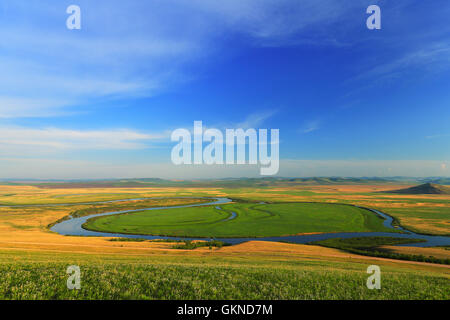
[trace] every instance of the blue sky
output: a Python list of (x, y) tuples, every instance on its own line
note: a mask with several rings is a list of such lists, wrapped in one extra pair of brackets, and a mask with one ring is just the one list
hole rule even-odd
[[(420, 1), (254, 0), (209, 1), (205, 0), (123, 1), (103, 0), (39, 1), (5, 0), (0, 3), (0, 178), (119, 178), (124, 177), (205, 178), (235, 176), (258, 176), (259, 170), (253, 166), (213, 167), (174, 167), (170, 160), (170, 132), (177, 128), (192, 128), (194, 120), (202, 120), (206, 126), (222, 129), (244, 127), (280, 129), (280, 176), (390, 176), (401, 175), (424, 176), (450, 176), (450, 4), (446, 1)], [(366, 7), (377, 3), (382, 9), (382, 30), (366, 29)], [(82, 30), (66, 29), (66, 8), (72, 4), (80, 5), (82, 14)]]

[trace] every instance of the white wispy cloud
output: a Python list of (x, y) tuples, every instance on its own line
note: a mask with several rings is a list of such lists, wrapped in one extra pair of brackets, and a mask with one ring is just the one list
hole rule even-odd
[(389, 60), (386, 62), (377, 64), (377, 65), (367, 71), (362, 73), (353, 80), (368, 79), (368, 78), (375, 79), (381, 79), (394, 78), (403, 73), (420, 69), (430, 71), (442, 71), (450, 67), (450, 44), (448, 43), (439, 42), (430, 44), (426, 47), (407, 52), (398, 58)]
[(255, 113), (253, 113), (247, 116), (245, 120), (241, 122), (239, 122), (229, 127), (230, 128), (241, 128), (243, 129), (254, 128), (256, 129), (261, 127), (264, 123), (266, 121), (274, 116), (278, 111), (276, 110), (266, 110), (268, 111), (263, 111)]
[[(296, 0), (233, 0), (221, 1), (193, 0), (189, 3), (199, 9), (213, 15), (218, 21), (222, 21), (230, 28), (238, 32), (244, 32), (259, 40), (256, 43), (263, 45), (271, 44), (276, 42), (280, 45), (285, 41), (290, 44), (292, 39), (287, 38), (291, 35), (296, 34), (303, 30), (318, 27), (323, 28), (334, 24), (342, 20), (344, 16), (352, 10), (359, 6), (353, 2), (338, 2), (331, 0), (304, 0), (300, 1)], [(302, 34), (299, 38), (307, 38), (307, 34)], [(323, 33), (321, 37), (329, 38)]]
[[(265, 123), (279, 112), (277, 111), (279, 110), (273, 109), (271, 110), (263, 110), (259, 112), (251, 113), (236, 119), (235, 121), (230, 121), (214, 123), (208, 124), (210, 123), (203, 122), (203, 129), (206, 130), (210, 128), (215, 129), (221, 130), (223, 131), (227, 129), (245, 129), (243, 130), (252, 129), (270, 129), (265, 127)], [(188, 128), (192, 126), (190, 124)]]
[(42, 98), (24, 98), (4, 97), (0, 96), (0, 118), (31, 117), (43, 117), (56, 116), (60, 115), (67, 114), (67, 111), (60, 110), (62, 107), (70, 105), (70, 101), (59, 100)]
[(43, 153), (47, 152), (54, 153), (59, 151), (76, 150), (120, 150), (143, 149), (147, 148), (151, 146), (150, 142), (160, 141), (168, 138), (168, 133), (164, 132), (160, 133), (144, 133), (127, 129), (105, 130), (73, 130), (53, 128), (36, 129), (32, 129), (20, 127), (12, 127), (6, 128), (2, 127), (0, 130), (0, 154), (4, 154), (13, 153), (17, 155), (28, 155), (29, 153), (38, 152)]
[(310, 121), (304, 124), (302, 128), (301, 127), (301, 132), (306, 134), (309, 133), (316, 131), (320, 129), (320, 124), (322, 123), (318, 120), (312, 120), (314, 121)]

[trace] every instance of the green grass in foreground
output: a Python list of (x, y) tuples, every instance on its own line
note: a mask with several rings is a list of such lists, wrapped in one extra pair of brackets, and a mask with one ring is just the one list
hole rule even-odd
[[(382, 290), (369, 290), (366, 286), (368, 263), (346, 262), (313, 261), (293, 259), (289, 261), (262, 261), (257, 258), (233, 260), (229, 258), (179, 257), (96, 257), (83, 255), (42, 253), (0, 252), (0, 273), (2, 277), (0, 284), (0, 299), (103, 299), (107, 300), (130, 299), (445, 299), (450, 299), (449, 280), (445, 275), (445, 270), (432, 271), (408, 269), (404, 267), (382, 266)], [(81, 290), (69, 291), (66, 286), (67, 277), (66, 268), (73, 263), (81, 267)]]
[[(145, 211), (90, 219), (83, 227), (90, 230), (117, 233), (169, 236), (200, 237), (261, 237), (293, 235), (303, 233), (326, 232), (369, 232), (373, 231), (392, 232), (393, 230), (383, 226), (383, 219), (370, 211), (352, 206), (320, 203), (292, 203), (258, 204), (237, 203), (222, 206), (222, 211), (213, 206), (149, 211)], [(231, 212), (238, 214), (233, 220), (228, 220), (231, 216)]]
[(396, 259), (415, 261), (436, 263), (445, 264), (450, 264), (450, 259), (441, 259), (430, 256), (430, 257), (419, 255), (406, 254), (390, 252), (378, 247), (385, 245), (394, 245), (424, 242), (426, 240), (414, 239), (409, 239), (389, 237), (356, 237), (347, 239), (337, 238), (314, 242), (310, 244), (339, 249), (349, 252), (363, 255)]

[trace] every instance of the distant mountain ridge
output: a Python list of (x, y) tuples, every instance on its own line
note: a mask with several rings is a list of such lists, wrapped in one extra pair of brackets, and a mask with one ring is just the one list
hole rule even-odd
[(429, 183), (443, 185), (450, 185), (450, 178), (437, 177), (435, 178), (422, 178), (418, 179), (419, 183)]
[[(399, 182), (388, 178), (366, 177), (355, 178), (349, 177), (320, 177), (298, 178), (274, 177), (267, 177), (263, 178), (235, 178), (213, 179), (181, 180), (167, 180), (155, 178), (143, 178), (129, 179), (79, 180), (60, 181), (54, 180), (41, 181), (37, 180), (33, 181), (18, 181), (11, 180), (0, 184), (15, 185), (32, 185), (43, 188), (88, 188), (111, 187), (184, 187), (200, 187), (204, 188), (211, 187), (235, 188), (268, 187), (285, 187), (298, 186), (321, 185), (352, 185), (375, 184), (399, 184)], [(401, 182), (400, 184), (405, 184), (405, 182)]]
[(403, 194), (441, 194), (450, 195), (450, 187), (440, 185), (432, 183), (427, 183), (404, 189), (389, 191), (390, 193)]

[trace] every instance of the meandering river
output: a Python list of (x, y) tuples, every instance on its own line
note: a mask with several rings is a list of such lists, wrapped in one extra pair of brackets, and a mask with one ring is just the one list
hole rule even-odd
[[(277, 237), (245, 238), (216, 238), (214, 239), (233, 244), (238, 244), (244, 242), (253, 240), (264, 241), (276, 241), (274, 242), (284, 241), (302, 244), (333, 238), (344, 238), (363, 237), (386, 236), (410, 239), (423, 239), (427, 242), (419, 243), (405, 244), (402, 246), (408, 246), (425, 247), (450, 245), (450, 237), (444, 236), (433, 236), (417, 234), (402, 228), (396, 228), (392, 226), (393, 218), (379, 211), (372, 209), (367, 209), (377, 214), (385, 219), (383, 223), (386, 227), (397, 230), (401, 230), (405, 233), (373, 232), (327, 233), (307, 235), (301, 235)], [(159, 239), (190, 240), (206, 240), (203, 238), (188, 238), (124, 234), (114, 233), (97, 232), (84, 229), (82, 226), (88, 219), (95, 217), (112, 215), (132, 212), (181, 208), (195, 207), (199, 206), (214, 205), (219, 209), (221, 209), (220, 205), (232, 202), (232, 200), (227, 198), (211, 198), (211, 202), (167, 207), (156, 207), (144, 209), (117, 211), (92, 215), (76, 218), (72, 218), (54, 225), (51, 230), (62, 235), (75, 236), (114, 237), (150, 239), (148, 240)], [(110, 201), (83, 203), (84, 204), (93, 204), (118, 202), (126, 200), (115, 200)], [(223, 221), (228, 221), (236, 218), (236, 213), (233, 212), (231, 216)], [(142, 198), (138, 199), (126, 199), (129, 200), (135, 200), (156, 199), (154, 198)], [(69, 204), (58, 204), (51, 206), (71, 205)]]

